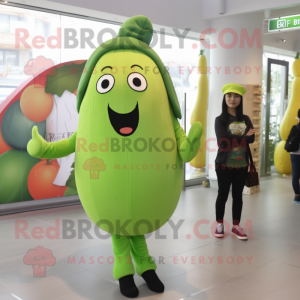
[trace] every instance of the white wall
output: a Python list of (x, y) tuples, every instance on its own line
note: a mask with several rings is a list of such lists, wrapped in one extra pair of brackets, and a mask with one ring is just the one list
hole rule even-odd
[[(243, 0), (225, 0), (226, 4), (226, 12), (225, 16), (254, 12), (272, 8), (280, 8), (292, 6), (300, 4), (298, 0), (253, 0), (249, 1)], [(203, 19), (208, 19), (220, 17), (219, 10), (219, 0), (203, 0)]]
[(107, 12), (124, 16), (129, 17), (140, 14), (145, 15), (154, 23), (178, 28), (191, 28), (192, 31), (198, 31), (204, 24), (202, 21), (202, 0), (191, 0), (187, 1), (177, 0), (163, 0), (165, 1), (157, 0), (146, 1), (136, 0), (114, 0), (106, 1), (84, 0), (86, 1), (78, 0), (51, 0), (51, 2), (56, 2), (89, 9)]
[[(267, 46), (285, 50), (292, 51), (296, 52), (296, 50), (300, 52), (300, 29), (298, 30), (287, 31), (283, 31), (276, 33), (268, 34), (264, 35), (264, 45)], [(286, 42), (282, 42), (278, 40), (285, 38)], [(299, 41), (298, 48), (296, 48), (296, 41)]]
[[(173, 32), (170, 28), (175, 28), (182, 29), (189, 28), (191, 32), (199, 33), (210, 25), (207, 20), (202, 19), (202, 6), (203, 0), (190, 0), (186, 1), (178, 0), (153, 0), (149, 1), (141, 0), (110, 0), (106, 1), (90, 0), (53, 0), (49, 1), (39, 0), (12, 0), (12, 2), (40, 7), (62, 11), (99, 18), (102, 18), (123, 23), (127, 18), (137, 15), (145, 15), (150, 19), (154, 26), (154, 29), (157, 30), (162, 27), (166, 27), (166, 32)], [(193, 36), (198, 38), (199, 34)]]

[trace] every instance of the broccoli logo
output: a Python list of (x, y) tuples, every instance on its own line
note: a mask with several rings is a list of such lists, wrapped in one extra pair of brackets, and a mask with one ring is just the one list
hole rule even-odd
[(24, 257), (23, 260), (26, 265), (32, 265), (33, 267), (33, 276), (36, 277), (46, 277), (46, 270), (47, 266), (53, 266), (56, 262), (56, 258), (52, 255), (52, 251), (41, 246), (39, 246), (34, 249), (30, 249)]
[(89, 170), (90, 172), (90, 179), (99, 179), (99, 173), (100, 171), (104, 171), (106, 168), (106, 167), (102, 159), (98, 159), (97, 157), (93, 157), (92, 159), (87, 159), (83, 166), (84, 170)]

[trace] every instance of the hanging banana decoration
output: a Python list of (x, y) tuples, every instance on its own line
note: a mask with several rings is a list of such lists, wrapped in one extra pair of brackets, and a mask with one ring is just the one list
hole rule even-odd
[(198, 83), (198, 94), (196, 102), (191, 116), (190, 123), (192, 125), (198, 121), (202, 123), (203, 129), (201, 139), (201, 147), (199, 151), (195, 157), (190, 163), (190, 165), (196, 168), (202, 168), (206, 166), (206, 152), (205, 148), (206, 142), (207, 115), (208, 98), (209, 88), (207, 72), (207, 60), (204, 54), (203, 54), (205, 50), (201, 50), (200, 52), (198, 64), (200, 75)]

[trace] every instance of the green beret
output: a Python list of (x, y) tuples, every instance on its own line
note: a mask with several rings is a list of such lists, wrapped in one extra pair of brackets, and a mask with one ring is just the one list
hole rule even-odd
[(176, 92), (170, 76), (166, 68), (158, 55), (149, 45), (152, 39), (153, 31), (152, 22), (145, 16), (139, 15), (130, 18), (123, 23), (119, 31), (118, 36), (101, 44), (92, 54), (86, 63), (85, 68), (85, 72), (82, 73), (79, 83), (77, 93), (77, 111), (79, 112), (91, 75), (95, 66), (101, 57), (107, 52), (119, 49), (130, 49), (142, 52), (153, 60), (161, 73), (171, 106), (176, 117), (181, 119), (181, 112)]
[(225, 85), (224, 85), (222, 89), (224, 95), (228, 93), (234, 93), (238, 94), (242, 96), (246, 93), (246, 89), (241, 85), (233, 83), (229, 83)]

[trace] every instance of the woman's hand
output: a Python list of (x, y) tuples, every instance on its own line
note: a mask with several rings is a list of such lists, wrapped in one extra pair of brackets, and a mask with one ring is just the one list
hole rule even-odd
[(254, 134), (255, 133), (255, 129), (249, 129), (249, 130), (246, 135), (246, 136), (250, 136)]

